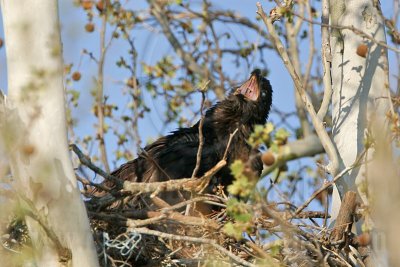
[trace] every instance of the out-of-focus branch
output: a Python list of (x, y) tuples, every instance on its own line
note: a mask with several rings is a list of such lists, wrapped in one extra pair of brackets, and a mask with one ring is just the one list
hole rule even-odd
[(132, 128), (133, 138), (136, 145), (134, 146), (139, 153), (141, 146), (141, 139), (139, 133), (138, 125), (140, 115), (139, 108), (140, 103), (139, 99), (140, 97), (140, 93), (139, 86), (137, 78), (137, 51), (133, 40), (126, 31), (124, 27), (122, 30), (123, 34), (127, 41), (130, 47), (132, 58), (132, 66), (128, 68), (131, 72), (132, 88), (133, 90), (132, 95), (133, 113), (132, 124)]
[(329, 25), (329, 4), (328, 0), (322, 0), (322, 15), (321, 19), (322, 25), (321, 24), (322, 39), (322, 58), (324, 73), (323, 78), (324, 90), (324, 94), (321, 106), (317, 114), (319, 119), (323, 120), (326, 115), (328, 111), (332, 94), (331, 68), (332, 57), (331, 52), (330, 42), (329, 35), (329, 28), (323, 25)]
[[(181, 45), (179, 41), (172, 31), (170, 27), (170, 22), (168, 21), (164, 11), (163, 12), (162, 7), (157, 0), (147, 0), (151, 5), (151, 11), (154, 16), (160, 25), (164, 34), (177, 54), (182, 60), (188, 69), (197, 74), (201, 75), (205, 79), (210, 81), (210, 86), (215, 86), (215, 82), (209, 72), (204, 68), (199, 65), (194, 59), (191, 54), (186, 52)], [(219, 99), (223, 99), (225, 95), (224, 89), (217, 86), (213, 89)]]
[[(99, 123), (97, 131), (97, 138), (99, 142), (100, 155), (102, 163), (105, 169), (109, 174), (110, 168), (108, 162), (105, 140), (104, 135), (104, 105), (103, 101), (104, 81), (104, 64), (106, 52), (105, 38), (107, 23), (107, 15), (105, 11), (101, 16), (102, 18), (102, 25), (100, 33), (100, 52), (98, 64), (97, 81), (96, 103), (97, 111), (98, 123)], [(107, 1), (104, 1), (104, 5), (107, 5)]]
[[(298, 31), (296, 27), (298, 24), (295, 26), (289, 21), (285, 21), (285, 25), (287, 33), (286, 36), (288, 44), (287, 50), (294, 68), (297, 74), (301, 75), (301, 70), (297, 39)], [(299, 92), (295, 89), (295, 104), (298, 115), (299, 120), (303, 135), (306, 137), (312, 133), (311, 127), (307, 117), (306, 111), (302, 102)], [(299, 18), (296, 22), (302, 21)], [(304, 6), (301, 3), (300, 6)], [(301, 78), (303, 77), (298, 77)]]
[[(294, 29), (293, 34), (294, 32), (295, 36), (297, 36), (300, 30), (303, 23), (303, 21), (298, 19), (297, 19), (294, 24), (293, 31)], [(298, 3), (299, 7), (299, 10), (300, 14), (304, 14), (304, 4), (301, 2)], [(309, 1), (304, 1), (307, 2)], [(291, 0), (290, 2), (292, 2)]]
[(263, 20), (269, 31), (273, 41), (276, 46), (279, 53), (295, 84), (295, 86), (299, 93), (307, 110), (310, 115), (312, 122), (324, 148), (330, 160), (330, 162), (326, 169), (333, 175), (336, 175), (339, 167), (339, 163), (337, 154), (334, 146), (321, 120), (318, 118), (312, 103), (306, 91), (305, 90), (297, 73), (293, 66), (287, 53), (272, 24), (271, 19), (267, 17), (259, 1), (257, 4), (258, 10), (257, 12)]
[[(309, 23), (308, 27), (309, 35), (308, 33), (309, 39), (309, 53), (308, 60), (306, 68), (306, 70), (303, 76), (303, 80), (304, 88), (307, 89), (308, 87), (309, 80), (314, 58), (315, 50), (315, 45), (314, 34), (313, 25)], [(312, 18), (312, 10), (309, 1), (305, 1), (305, 3), (309, 17)]]
[(277, 159), (274, 164), (268, 167), (263, 171), (262, 176), (266, 176), (274, 170), (282, 166), (287, 162), (293, 160), (305, 157), (311, 157), (324, 152), (324, 149), (321, 143), (319, 138), (314, 134), (303, 139), (290, 142), (282, 147), (280, 148), (281, 153), (277, 155)]

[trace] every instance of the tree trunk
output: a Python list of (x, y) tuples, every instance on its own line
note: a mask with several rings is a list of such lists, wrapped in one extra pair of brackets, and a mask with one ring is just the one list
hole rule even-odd
[[(331, 33), (332, 55), (333, 56), (332, 67), (333, 95), (332, 99), (333, 107), (332, 115), (333, 119), (332, 135), (338, 152), (342, 169), (353, 165), (358, 157), (364, 150), (367, 130), (372, 128), (372, 124), (380, 123), (380, 131), (387, 132), (383, 121), (389, 108), (388, 90), (388, 74), (385, 70), (387, 63), (387, 51), (381, 46), (367, 38), (365, 38), (349, 29), (342, 29), (332, 28)], [(378, 1), (370, 0), (354, 0), (348, 1), (331, 1), (331, 26), (353, 26), (381, 42), (386, 43), (384, 24), (379, 12)], [(349, 190), (356, 190), (364, 202), (369, 202), (366, 187), (365, 164), (361, 167), (352, 169), (347, 176), (343, 177), (336, 185), (341, 196)], [(333, 198), (333, 214), (340, 206), (340, 199)]]
[(35, 252), (35, 266), (98, 266), (98, 261), (85, 208), (78, 189), (68, 149), (63, 81), (63, 66), (57, 1), (49, 0), (32, 1), (16, 0), (1, 0), (1, 5), (4, 24), (7, 55), (9, 105), (7, 131), (7, 144), (12, 171), (20, 201), (28, 210), (25, 216)]
[[(394, 171), (389, 135), (388, 120), (387, 115), (391, 108), (389, 84), (387, 50), (376, 42), (386, 43), (384, 24), (380, 11), (379, 0), (367, 0), (335, 1), (331, 0), (331, 26), (353, 26), (376, 40), (373, 41), (349, 29), (332, 29), (331, 34), (332, 53), (333, 109), (333, 137), (339, 156), (342, 169), (353, 165), (358, 157), (365, 151), (366, 144), (373, 143), (361, 161), (362, 165), (353, 169), (336, 184), (340, 196), (349, 190), (355, 190), (364, 204), (369, 205), (374, 219), (370, 220), (367, 211), (363, 224), (364, 230), (371, 231), (373, 253), (370, 255), (372, 266), (388, 266), (388, 259), (395, 266), (398, 262), (398, 227), (399, 217), (396, 212), (400, 204), (399, 195), (399, 180)], [(336, 218), (340, 200), (339, 196), (334, 194), (332, 206), (332, 217)], [(361, 223), (357, 223), (357, 233), (361, 232)]]

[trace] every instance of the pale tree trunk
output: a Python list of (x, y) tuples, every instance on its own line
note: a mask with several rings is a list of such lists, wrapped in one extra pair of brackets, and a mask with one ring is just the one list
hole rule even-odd
[[(373, 205), (370, 209), (378, 208), (377, 216), (371, 221), (367, 217), (364, 223), (364, 230), (369, 227), (374, 228), (373, 224), (394, 219), (388, 212), (397, 212), (396, 207), (392, 210), (390, 201), (385, 195), (390, 186), (386, 186), (391, 174), (386, 171), (393, 169), (390, 142), (388, 138), (389, 132), (387, 115), (391, 108), (389, 93), (387, 50), (376, 42), (386, 43), (384, 24), (380, 11), (379, 0), (343, 0), (335, 1), (331, 0), (330, 10), (332, 26), (350, 26), (360, 30), (368, 36), (356, 32), (350, 29), (332, 29), (331, 34), (332, 55), (333, 109), (332, 113), (333, 121), (333, 137), (339, 156), (341, 165), (340, 169), (352, 166), (360, 155), (365, 151), (367, 135), (371, 135), (374, 145), (368, 151), (362, 162), (362, 166), (353, 169), (337, 183), (337, 188), (341, 197), (348, 189), (358, 192), (360, 199), (364, 204)], [(385, 266), (387, 248), (382, 241), (386, 238), (398, 237), (397, 233), (388, 228), (385, 237), (380, 240), (375, 239), (375, 254), (373, 266)], [(336, 212), (341, 203), (338, 195), (334, 193), (332, 208), (333, 217), (336, 217)], [(385, 154), (385, 166), (376, 154)], [(378, 229), (385, 230), (385, 223), (379, 225)], [(392, 185), (397, 187), (399, 181), (396, 177), (397, 182)], [(377, 153), (379, 149), (384, 153)], [(375, 236), (384, 237), (380, 234)], [(360, 228), (356, 231), (360, 233)], [(397, 199), (399, 194), (397, 190)]]
[[(381, 132), (387, 131), (383, 124), (386, 114), (389, 109), (388, 88), (388, 75), (384, 67), (387, 63), (387, 53), (385, 49), (374, 42), (355, 33), (348, 29), (332, 29), (331, 34), (332, 56), (333, 56), (332, 67), (333, 95), (332, 99), (333, 107), (332, 115), (333, 119), (332, 135), (340, 158), (341, 169), (353, 165), (358, 157), (364, 150), (364, 145), (367, 128), (371, 128), (372, 118), (378, 118), (382, 124)], [(331, 1), (331, 25), (338, 26), (353, 26), (371, 36), (376, 40), (386, 43), (385, 32), (382, 18), (372, 0)], [(362, 167), (351, 170), (348, 175), (339, 180), (337, 186), (341, 194), (349, 190), (354, 190), (358, 192), (363, 201), (367, 201), (366, 190), (362, 190), (365, 185), (365, 172)], [(366, 45), (368, 49), (364, 57), (356, 52), (360, 46)]]
[(35, 257), (28, 265), (43, 266), (99, 266), (85, 208), (78, 189), (68, 149), (63, 81), (63, 66), (57, 1), (51, 0), (28, 1), (22, 0), (1, 0), (1, 4), (5, 33), (8, 74), (8, 109), (6, 134), (12, 172), (21, 204), (27, 211), (25, 216), (34, 247)]

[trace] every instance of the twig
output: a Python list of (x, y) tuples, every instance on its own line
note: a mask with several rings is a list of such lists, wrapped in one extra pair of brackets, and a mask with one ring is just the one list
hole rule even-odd
[(216, 200), (211, 197), (203, 196), (200, 197), (190, 198), (192, 199), (190, 199), (176, 204), (168, 207), (163, 208), (159, 211), (164, 212), (166, 212), (178, 209), (183, 207), (189, 204), (202, 201), (212, 201)]
[[(303, 21), (298, 18), (294, 25), (289, 20), (285, 20), (285, 24), (287, 35), (286, 33), (286, 37), (288, 44), (287, 52), (288, 52), (290, 59), (295, 71), (301, 76), (301, 70), (297, 39), (298, 34), (300, 27)], [(305, 137), (309, 136), (312, 132), (311, 126), (308, 120), (305, 108), (299, 92), (295, 89), (295, 105), (298, 116), (299, 121), (302, 132)], [(293, 7), (291, 3), (293, 1), (288, 1), (284, 8), (289, 10)], [(301, 12), (304, 12), (304, 5), (299, 3)], [(304, 77), (299, 77), (301, 78), (305, 81)]]
[[(128, 219), (126, 225), (128, 227), (137, 227), (155, 223), (156, 222), (165, 219), (171, 220), (182, 224), (209, 227), (214, 229), (218, 229), (219, 225), (213, 220), (208, 219), (199, 217), (183, 215), (177, 212), (167, 212), (151, 211), (146, 212), (147, 219), (136, 220)], [(137, 212), (131, 210), (123, 213), (124, 216), (131, 217), (135, 217)]]
[[(103, 101), (104, 79), (104, 64), (106, 51), (105, 42), (105, 38), (107, 23), (107, 12), (104, 12), (101, 14), (102, 18), (102, 27), (100, 33), (100, 56), (98, 64), (97, 81), (97, 89), (96, 100), (98, 121), (99, 123), (98, 128), (97, 137), (99, 141), (99, 145), (101, 157), (102, 164), (104, 165), (106, 172), (110, 172), (108, 161), (105, 141), (104, 134), (104, 105)], [(105, 9), (107, 9), (107, 1), (104, 1)]]
[(133, 113), (132, 123), (133, 131), (133, 139), (136, 144), (136, 146), (137, 154), (140, 150), (141, 146), (141, 139), (139, 133), (138, 126), (139, 116), (140, 118), (139, 109), (139, 96), (140, 92), (139, 87), (137, 80), (137, 53), (134, 42), (130, 37), (125, 28), (123, 27), (122, 26), (122, 31), (130, 47), (132, 56), (132, 67), (127, 68), (129, 69), (131, 73), (132, 85), (133, 89), (132, 96), (133, 105), (132, 109)]
[(147, 228), (129, 228), (129, 230), (142, 234), (157, 236), (161, 238), (174, 240), (205, 244), (210, 245), (222, 253), (226, 255), (235, 261), (243, 266), (253, 267), (257, 266), (253, 264), (242, 259), (218, 244), (216, 240), (211, 239), (201, 238), (186, 236), (172, 234), (164, 233), (159, 231), (153, 230), (151, 230)]
[(332, 175), (336, 175), (339, 167), (339, 163), (337, 154), (334, 146), (321, 120), (318, 118), (312, 103), (301, 82), (299, 77), (294, 68), (286, 51), (273, 26), (271, 20), (267, 16), (262, 8), (261, 4), (258, 1), (257, 5), (258, 9), (257, 12), (263, 20), (269, 31), (273, 41), (285, 65), (291, 76), (307, 110), (310, 115), (312, 122), (324, 148), (330, 160), (329, 171)]
[(85, 155), (83, 153), (75, 144), (70, 144), (70, 147), (78, 157), (81, 163), (82, 164), (86, 166), (96, 173), (100, 175), (104, 178), (111, 181), (116, 184), (117, 188), (122, 188), (122, 181), (116, 177), (109, 174), (104, 171), (100, 168), (94, 165), (89, 158)]
[[(315, 52), (315, 45), (313, 25), (311, 24), (309, 24), (309, 36), (310, 44), (308, 60), (306, 68), (306, 71), (303, 77), (303, 81), (304, 87), (305, 88), (307, 89), (309, 81), (311, 71), (313, 63), (314, 56)], [(312, 12), (311, 8), (310, 3), (309, 1), (305, 1), (305, 4), (307, 8), (308, 13), (310, 18), (312, 17)]]
[(319, 190), (315, 191), (309, 199), (301, 206), (295, 211), (294, 215), (296, 215), (298, 214), (307, 207), (316, 196), (334, 184), (343, 176), (348, 172), (354, 168), (358, 167), (361, 163), (361, 159), (362, 159), (366, 152), (366, 150), (364, 150), (358, 157), (353, 165), (347, 167), (338, 174), (335, 176), (333, 180), (323, 185)]
[(201, 107), (200, 108), (201, 119), (200, 119), (198, 128), (199, 132), (199, 144), (197, 153), (196, 158), (196, 165), (193, 171), (191, 178), (193, 178), (197, 175), (198, 171), (200, 168), (202, 153), (203, 148), (204, 144), (203, 127), (205, 117), (203, 112), (205, 99), (205, 91), (209, 83), (209, 81), (206, 82), (206, 83), (200, 91), (202, 95)]
[(234, 136), (235, 136), (239, 129), (237, 127), (236, 130), (232, 133), (230, 134), (230, 138), (229, 138), (226, 149), (223, 156), (223, 160), (226, 160), (227, 158), (227, 156), (229, 149), (230, 146)]
[(332, 29), (345, 30), (349, 30), (362, 37), (370, 40), (371, 41), (396, 53), (400, 53), (400, 49), (387, 45), (385, 42), (379, 41), (372, 36), (359, 29), (358, 29), (352, 25), (349, 26), (345, 25), (331, 25), (324, 23), (322, 23), (308, 19), (298, 14), (294, 13), (292, 13), (293, 15), (298, 17), (308, 22), (313, 24), (318, 25)]
[[(205, 78), (210, 80), (210, 84), (214, 85), (215, 83), (211, 76), (206, 69), (200, 66), (193, 57), (192, 55), (184, 50), (177, 38), (172, 31), (170, 27), (170, 22), (157, 1), (155, 0), (149, 0), (151, 7), (151, 11), (161, 27), (165, 36), (177, 54), (182, 60), (187, 68), (193, 72), (200, 75)], [(220, 99), (224, 98), (224, 92), (222, 88), (216, 87), (220, 90), (215, 90), (216, 96)]]

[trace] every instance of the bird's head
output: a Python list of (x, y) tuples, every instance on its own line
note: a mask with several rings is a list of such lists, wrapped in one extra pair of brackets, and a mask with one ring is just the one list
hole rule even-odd
[(206, 122), (210, 121), (217, 132), (224, 134), (233, 132), (240, 124), (247, 127), (241, 129), (246, 129), (246, 136), (250, 134), (255, 124), (264, 124), (268, 117), (272, 102), (272, 88), (268, 80), (261, 75), (261, 71), (259, 69), (255, 69), (251, 74), (249, 79), (236, 89), (235, 89), (228, 95), (226, 99), (218, 103), (208, 110), (206, 114)]
[(252, 101), (256, 102), (260, 101), (265, 102), (271, 102), (272, 98), (272, 89), (270, 84), (268, 80), (261, 75), (261, 71), (259, 69), (255, 69), (251, 74), (250, 78), (233, 92), (234, 95), (241, 95), (248, 101)]
[(261, 71), (259, 69), (255, 69), (251, 74), (249, 79), (240, 86), (235, 90), (233, 92), (233, 96), (238, 97), (243, 104), (241, 109), (252, 117), (251, 118), (250, 121), (254, 123), (258, 123), (262, 124), (267, 118), (271, 107), (272, 101), (272, 88), (269, 81), (261, 75)]

